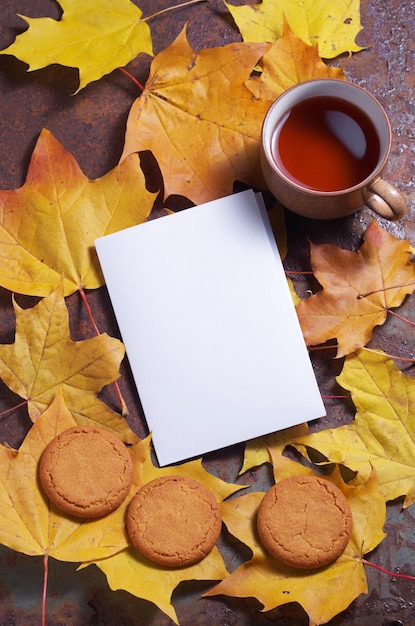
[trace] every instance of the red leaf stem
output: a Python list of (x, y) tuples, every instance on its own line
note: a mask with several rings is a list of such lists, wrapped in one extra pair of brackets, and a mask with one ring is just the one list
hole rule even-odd
[[(97, 335), (101, 334), (93, 316), (93, 314), (85, 293), (84, 289), (80, 288), (79, 291), (83, 303), (86, 308), (90, 321)], [(117, 381), (114, 381), (114, 385), (119, 403), (120, 403), (122, 417), (126, 417), (129, 413), (128, 408), (123, 398)]]
[(144, 87), (131, 73), (126, 70), (124, 69), (126, 68), (119, 67), (118, 69), (126, 76), (139, 88), (141, 92), (144, 91)]
[(405, 287), (409, 285), (415, 284), (415, 280), (411, 280), (409, 281), (404, 283), (393, 285), (386, 287), (385, 287), (361, 294), (357, 294), (357, 299), (360, 299), (365, 298), (372, 295), (389, 290)]
[(43, 559), (44, 571), (43, 589), (42, 598), (41, 621), (41, 626), (46, 626), (46, 598), (47, 594), (48, 576), (48, 556), (49, 555), (45, 554)]
[(392, 572), (378, 565), (368, 561), (364, 559), (362, 559), (362, 563), (366, 565), (370, 566), (382, 572), (383, 573), (393, 577), (402, 578), (415, 581), (415, 576), (414, 576)]
[(17, 405), (5, 410), (1, 412), (0, 413), (0, 418), (2, 418), (7, 415), (24, 406), (27, 405), (27, 400), (25, 400)]
[(387, 312), (392, 315), (396, 317), (402, 321), (409, 324), (413, 326), (415, 326), (415, 321), (410, 320), (400, 315), (394, 311), (390, 309), (388, 309)]

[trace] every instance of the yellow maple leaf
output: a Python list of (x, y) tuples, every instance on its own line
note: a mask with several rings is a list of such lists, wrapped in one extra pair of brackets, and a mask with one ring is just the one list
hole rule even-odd
[(85, 563), (82, 567), (94, 564), (105, 574), (110, 590), (124, 590), (137, 597), (152, 602), (176, 624), (179, 624), (175, 609), (171, 602), (171, 597), (174, 590), (181, 582), (188, 580), (200, 580), (213, 581), (222, 580), (228, 573), (219, 551), (216, 546), (200, 563), (182, 568), (170, 569), (152, 564), (139, 554), (135, 548), (130, 547), (110, 557), (90, 563)]
[[(252, 558), (241, 565), (226, 578), (203, 596), (208, 597), (222, 594), (234, 597), (256, 597), (263, 606), (262, 610), (266, 611), (290, 602), (298, 602), (308, 614), (310, 626), (326, 623), (334, 616), (346, 608), (359, 594), (367, 592), (367, 584), (362, 557), (373, 549), (384, 539), (383, 527), (386, 515), (386, 506), (374, 473), (365, 483), (357, 486), (346, 485), (342, 480), (337, 467), (334, 472), (325, 478), (341, 489), (347, 499), (353, 514), (353, 527), (351, 539), (343, 554), (332, 564), (317, 570), (299, 570), (284, 566), (268, 555), (259, 542), (255, 527), (257, 510), (264, 494), (256, 491), (225, 502), (221, 505), (224, 522), (230, 532), (252, 550)], [(299, 475), (315, 475), (313, 470), (282, 456), (276, 450), (271, 452), (276, 482), (290, 476)], [(333, 584), (336, 590), (333, 594)]]
[(189, 46), (184, 29), (173, 44), (158, 54), (152, 62), (150, 74), (142, 94), (134, 103), (128, 117), (124, 149), (121, 160), (133, 153), (146, 150), (151, 150), (158, 162), (164, 178), (166, 197), (172, 194), (183, 195), (198, 204), (232, 194), (234, 181), (238, 180), (252, 186), (265, 188), (259, 161), (259, 142), (262, 123), (270, 102), (256, 99), (244, 84), (268, 45), (236, 43), (196, 52)]
[(117, 68), (125, 65), (141, 53), (153, 54), (150, 28), (146, 22), (141, 19), (142, 11), (129, 0), (117, 0), (116, 4), (111, 0), (58, 0), (63, 12), (62, 18), (58, 21), (48, 17), (34, 18), (21, 16), (29, 26), (28, 30), (19, 35), (11, 45), (0, 53), (15, 56), (29, 65), (31, 71), (53, 64), (79, 68), (80, 83), (77, 92), (91, 82), (97, 80)]
[(117, 339), (104, 334), (80, 341), (73, 341), (70, 336), (68, 312), (63, 295), (62, 282), (53, 293), (38, 302), (33, 308), (23, 309), (14, 301), (14, 309), (16, 317), (15, 343), (0, 345), (0, 377), (12, 391), (27, 401), (30, 418), (34, 421), (47, 409), (58, 392), (62, 392), (65, 402), (77, 423), (84, 424), (97, 423), (123, 436), (128, 441), (135, 441), (137, 438), (128, 427), (125, 420), (98, 399), (97, 395), (105, 385), (111, 383), (119, 377), (119, 367), (125, 351), (122, 343)]
[(358, 477), (364, 481), (370, 475), (372, 468), (376, 470), (383, 496), (387, 500), (392, 500), (405, 494), (404, 508), (415, 502), (415, 379), (404, 375), (387, 355), (363, 349), (347, 357), (343, 368), (337, 380), (340, 385), (351, 392), (352, 400), (357, 409), (355, 419), (349, 424), (296, 438), (292, 443), (301, 450), (306, 449), (317, 450), (332, 462), (343, 464), (358, 473)]
[[(83, 564), (82, 567), (94, 564), (103, 571), (107, 578), (110, 588), (114, 590), (122, 589), (138, 597), (152, 602), (176, 623), (178, 623), (176, 612), (171, 602), (171, 597), (174, 590), (182, 581), (191, 580), (210, 580), (215, 581), (223, 579), (228, 573), (220, 553), (216, 546), (203, 560), (194, 565), (177, 568), (170, 568), (157, 565), (144, 557), (134, 547), (130, 546), (124, 550), (107, 558)], [(203, 467), (200, 460), (188, 462), (174, 467), (158, 468), (153, 465), (149, 453), (144, 456), (142, 467), (143, 485), (159, 476), (178, 475), (190, 477), (204, 484), (213, 494), (219, 502), (241, 488), (241, 486), (227, 483), (207, 472)]]
[(274, 100), (287, 89), (298, 83), (317, 78), (326, 78), (345, 79), (344, 69), (340, 68), (332, 68), (322, 62), (316, 47), (305, 43), (291, 30), (289, 26), (285, 23), (280, 37), (264, 55), (261, 64), (261, 73), (259, 77), (252, 78), (245, 83), (249, 90), (258, 98)]
[(263, 437), (256, 438), (247, 442), (245, 446), (243, 465), (240, 471), (241, 474), (254, 467), (270, 461), (269, 456), (269, 448), (283, 452), (284, 449), (291, 441), (308, 433), (308, 424), (300, 424)]
[(337, 338), (338, 344), (337, 356), (341, 357), (367, 344), (371, 337), (373, 328), (384, 323), (387, 317), (389, 309), (400, 305), (406, 296), (415, 290), (415, 264), (410, 261), (411, 253), (410, 243), (395, 237), (380, 227), (374, 220), (365, 231), (363, 244), (357, 252), (343, 249), (327, 244), (311, 245), (311, 266), (314, 274), (323, 289), (298, 304), (296, 309), (307, 345), (315, 345), (324, 343), (330, 339)]
[(306, 43), (318, 47), (320, 57), (331, 59), (345, 52), (355, 52), (363, 49), (354, 42), (362, 27), (360, 21), (360, 0), (263, 0), (263, 2), (251, 5), (235, 6), (225, 2), (242, 35), (244, 41), (265, 41), (273, 43), (282, 35), (285, 19), (294, 33)]
[(50, 406), (38, 419), (28, 432), (18, 451), (4, 445), (0, 445), (0, 462), (2, 469), (0, 476), (0, 543), (12, 549), (31, 556), (46, 555), (65, 561), (79, 562), (86, 559), (103, 558), (125, 548), (128, 543), (125, 521), (126, 509), (131, 499), (142, 484), (141, 466), (147, 448), (146, 444), (140, 441), (129, 447), (134, 469), (133, 483), (126, 499), (117, 510), (102, 518), (86, 520), (65, 515), (53, 506), (39, 487), (38, 476), (38, 465), (42, 452), (48, 443), (67, 428), (72, 427), (76, 424), (63, 399), (62, 394), (58, 393)]
[(103, 285), (104, 281), (94, 246), (95, 238), (147, 221), (155, 196), (146, 190), (144, 175), (140, 167), (138, 156), (134, 155), (101, 178), (91, 181), (83, 174), (75, 160), (47, 130), (43, 130), (33, 152), (25, 184), (17, 190), (0, 190), (0, 285), (14, 292), (42, 296), (48, 295), (60, 281), (63, 273), (65, 296), (81, 288), (94, 289)]

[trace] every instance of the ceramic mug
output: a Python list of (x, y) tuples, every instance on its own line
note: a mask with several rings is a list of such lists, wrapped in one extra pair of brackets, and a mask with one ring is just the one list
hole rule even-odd
[[(269, 191), (288, 209), (303, 216), (316, 219), (333, 219), (348, 215), (365, 205), (382, 217), (391, 220), (397, 220), (406, 213), (405, 199), (396, 188), (382, 179), (381, 175), (390, 153), (392, 137), (390, 122), (383, 108), (377, 100), (364, 89), (349, 82), (336, 79), (314, 79), (296, 85), (285, 91), (271, 106), (263, 122), (261, 138), (261, 168)], [(346, 145), (340, 148), (347, 151), (350, 140), (355, 131), (359, 146), (351, 146), (351, 152), (357, 149), (360, 162), (354, 164), (358, 177), (343, 184), (340, 176), (337, 188), (327, 189), (332, 175), (327, 175), (328, 181), (325, 187), (301, 180), (301, 174), (291, 173), (301, 165), (301, 159), (308, 159), (303, 163), (305, 175), (312, 170), (318, 180), (318, 174), (325, 175), (317, 169), (330, 169), (334, 160), (330, 154), (325, 168), (324, 159), (320, 159), (318, 148), (324, 149), (324, 141), (320, 132), (327, 132), (314, 119), (313, 114), (325, 119), (325, 113), (318, 110), (312, 114), (308, 112), (310, 106), (330, 108), (327, 103), (338, 103), (343, 113), (329, 113), (330, 123), (334, 127), (335, 141)], [(291, 152), (291, 165), (283, 164), (284, 152), (278, 152), (284, 126), (287, 150)], [(343, 128), (341, 126), (351, 110), (357, 115), (356, 120), (363, 119), (369, 124), (365, 135), (354, 119), (348, 119)], [(307, 157), (306, 134), (302, 129), (302, 125), (312, 120), (309, 141), (313, 148)], [(368, 152), (362, 152), (362, 143), (367, 151), (376, 143), (376, 151), (372, 150), (371, 161), (367, 158)], [(295, 114), (300, 121), (297, 129), (293, 125), (288, 131), (287, 120), (291, 118), (290, 125), (294, 124)], [(294, 168), (291, 172), (287, 167)]]

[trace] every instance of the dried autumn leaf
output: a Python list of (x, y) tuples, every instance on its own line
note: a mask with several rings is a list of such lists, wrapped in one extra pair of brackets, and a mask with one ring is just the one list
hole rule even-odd
[(129, 442), (137, 439), (122, 418), (96, 397), (102, 388), (119, 377), (119, 367), (124, 354), (124, 346), (120, 341), (105, 334), (81, 341), (73, 341), (70, 336), (68, 314), (63, 294), (62, 282), (51, 295), (45, 298), (32, 308), (23, 309), (14, 301), (16, 324), (15, 343), (0, 345), (0, 377), (12, 391), (27, 401), (30, 418), (34, 421), (47, 409), (58, 392), (62, 393), (66, 404), (77, 423), (92, 423), (101, 425), (122, 435)]
[(58, 21), (48, 17), (34, 18), (21, 16), (29, 26), (28, 30), (19, 35), (14, 42), (0, 53), (15, 56), (29, 65), (30, 72), (54, 64), (58, 64), (69, 67), (79, 68), (80, 83), (77, 92), (91, 82), (97, 80), (117, 68), (125, 65), (141, 53), (153, 54), (150, 28), (142, 18), (142, 11), (129, 0), (117, 0), (116, 6), (112, 0), (90, 0), (86, 3), (82, 0), (58, 0), (63, 12), (62, 18)]
[(175, 588), (182, 582), (188, 580), (210, 580), (214, 581), (221, 580), (228, 574), (219, 551), (216, 547), (198, 564), (184, 568), (170, 569), (152, 564), (139, 554), (135, 548), (131, 547), (116, 554), (109, 558), (85, 564), (89, 565), (94, 564), (105, 574), (109, 587), (113, 590), (124, 590), (137, 597), (152, 602), (175, 623), (179, 624), (175, 609), (171, 602), (171, 597)]
[(282, 453), (285, 447), (294, 439), (308, 434), (308, 424), (300, 424), (300, 425), (288, 428), (277, 432), (267, 436), (256, 438), (247, 442), (245, 446), (243, 465), (240, 472), (241, 474), (252, 468), (260, 465), (269, 461), (269, 447)]
[(0, 285), (14, 292), (42, 296), (48, 295), (60, 281), (63, 272), (65, 277), (64, 286), (66, 296), (80, 288), (94, 289), (105, 284), (93, 244), (96, 238), (146, 221), (156, 196), (146, 190), (144, 177), (137, 155), (133, 155), (101, 178), (91, 181), (83, 174), (75, 160), (47, 130), (42, 130), (33, 153), (25, 184), (17, 190), (0, 190)]
[(245, 82), (249, 90), (258, 98), (274, 100), (287, 89), (298, 83), (317, 78), (328, 78), (345, 79), (343, 68), (332, 68), (321, 61), (316, 47), (308, 45), (293, 33), (288, 25), (284, 24), (282, 35), (264, 55), (261, 64), (262, 71), (260, 76)]
[(320, 58), (333, 58), (345, 52), (355, 52), (363, 49), (354, 42), (362, 27), (360, 21), (360, 4), (359, 0), (291, 0), (262, 0), (264, 2), (252, 5), (234, 6), (225, 2), (242, 35), (244, 41), (265, 41), (273, 43), (282, 35), (285, 19), (292, 31), (306, 43), (318, 47)]
[(311, 246), (311, 265), (313, 272), (323, 289), (297, 305), (296, 309), (307, 345), (315, 345), (324, 343), (330, 339), (337, 338), (338, 344), (337, 356), (341, 357), (367, 344), (371, 337), (373, 328), (385, 322), (389, 309), (399, 306), (407, 295), (415, 291), (415, 264), (410, 262), (411, 250), (409, 242), (397, 238), (385, 231), (374, 221), (368, 227), (364, 236), (364, 242), (357, 253), (326, 244)]
[(66, 429), (75, 425), (73, 418), (65, 405), (62, 395), (58, 393), (50, 406), (38, 419), (30, 429), (19, 450), (14, 450), (4, 445), (0, 445), (0, 462), (2, 469), (0, 476), (0, 543), (12, 549), (32, 556), (45, 555), (64, 561), (78, 562), (86, 559), (103, 558), (125, 548), (128, 542), (125, 526), (126, 507), (142, 483), (141, 465), (146, 449), (145, 442), (138, 442), (129, 448), (134, 467), (134, 475), (133, 484), (126, 499), (116, 511), (102, 518), (87, 521), (65, 515), (54, 508), (39, 487), (38, 476), (38, 463), (45, 447), (51, 440)]
[[(325, 623), (346, 608), (359, 594), (367, 592), (367, 583), (362, 558), (379, 544), (385, 536), (382, 530), (386, 515), (386, 504), (379, 492), (379, 486), (374, 473), (365, 484), (357, 486), (346, 485), (342, 480), (338, 468), (326, 478), (342, 490), (347, 498), (353, 514), (353, 529), (350, 541), (343, 554), (333, 563), (319, 570), (298, 570), (284, 566), (268, 555), (259, 543), (255, 529), (256, 512), (264, 494), (255, 492), (222, 503), (221, 508), (224, 520), (229, 532), (252, 549), (252, 559), (242, 564), (230, 575), (203, 596), (207, 597), (221, 594), (234, 597), (255, 597), (263, 606), (262, 610), (266, 611), (290, 602), (298, 602), (309, 615), (309, 625), (314, 626)], [(271, 450), (276, 481), (295, 475), (314, 475), (313, 471)]]
[(337, 378), (338, 384), (351, 392), (352, 400), (357, 409), (355, 418), (350, 424), (312, 434), (294, 440), (294, 445), (300, 449), (304, 448), (317, 450), (332, 462), (343, 464), (356, 472), (363, 482), (370, 475), (372, 468), (376, 469), (383, 497), (387, 500), (392, 500), (405, 494), (404, 508), (415, 502), (415, 379), (404, 375), (385, 354), (362, 349), (355, 354), (347, 357), (341, 373)]
[(163, 174), (166, 196), (179, 193), (198, 204), (231, 194), (234, 181), (238, 180), (254, 187), (264, 187), (259, 161), (259, 140), (262, 121), (271, 102), (256, 99), (244, 84), (268, 45), (236, 43), (196, 52), (189, 46), (184, 29), (173, 44), (158, 54), (152, 62), (150, 74), (143, 92), (131, 108), (128, 119), (122, 160), (134, 152), (150, 150), (156, 158)]
[[(168, 568), (157, 565), (144, 557), (131, 546), (126, 549), (110, 557), (93, 562), (106, 575), (110, 588), (114, 590), (122, 589), (138, 597), (152, 602), (176, 623), (178, 623), (176, 612), (171, 602), (172, 593), (180, 582), (188, 580), (221, 580), (228, 574), (220, 553), (216, 546), (204, 559), (195, 565), (178, 568)], [(155, 478), (172, 474), (190, 477), (203, 483), (214, 495), (217, 500), (221, 501), (242, 487), (227, 483), (207, 472), (203, 467), (200, 460), (194, 461), (168, 468), (155, 468), (151, 461), (149, 450), (144, 458), (142, 467), (143, 485)], [(93, 563), (83, 563), (84, 567)]]

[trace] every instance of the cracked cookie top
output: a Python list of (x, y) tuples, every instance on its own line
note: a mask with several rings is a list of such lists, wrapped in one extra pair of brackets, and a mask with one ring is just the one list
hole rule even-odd
[(303, 569), (315, 569), (329, 564), (341, 555), (349, 542), (352, 530), (352, 512), (345, 496), (339, 488), (322, 477), (305, 475), (287, 478), (271, 487), (264, 497), (258, 509), (257, 528), (262, 545), (275, 558), (285, 565)]
[(108, 514), (117, 508), (126, 498), (133, 481), (133, 466), (130, 454), (122, 441), (115, 435), (101, 428), (90, 426), (77, 426), (65, 430), (48, 444), (42, 454), (39, 464), (39, 479), (46, 494), (54, 505), (67, 514), (84, 518), (93, 518)]
[(220, 534), (222, 522), (219, 506), (214, 496), (204, 485), (193, 479), (177, 475), (170, 475), (157, 478), (144, 485), (136, 494), (129, 505), (127, 517), (127, 529), (132, 542), (142, 555), (159, 564), (170, 567), (178, 567), (190, 565), (199, 562), (212, 550)]

